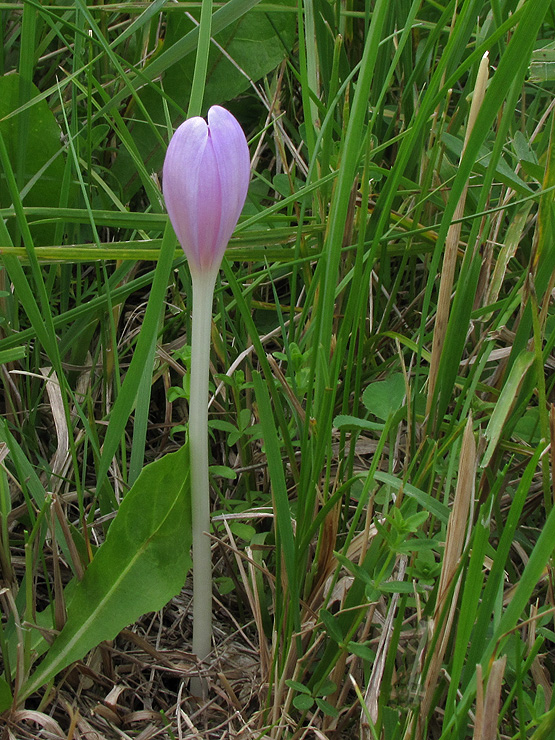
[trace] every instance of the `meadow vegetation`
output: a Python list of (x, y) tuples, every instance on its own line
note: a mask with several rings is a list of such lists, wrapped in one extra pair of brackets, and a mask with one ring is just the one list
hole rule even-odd
[[(0, 602), (0, 721), (5, 738), (141, 738), (437, 740), (545, 740), (555, 735), (554, 545), (555, 331), (555, 7), (551, 0), (277, 0), (76, 2), (23, 0), (1, 3), (0, 104)], [(213, 310), (209, 411), (215, 625), (205, 701), (192, 698), (189, 681), (198, 670), (191, 652), (190, 495), (187, 435), (192, 297), (190, 272), (165, 212), (159, 177), (169, 137), (183, 119), (222, 104), (240, 121), (249, 142), (253, 173), (245, 207), (217, 280)]]

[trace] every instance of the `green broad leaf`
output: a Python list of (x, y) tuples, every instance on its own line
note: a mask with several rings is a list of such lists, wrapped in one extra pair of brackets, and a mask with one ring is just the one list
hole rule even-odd
[(398, 552), (411, 554), (417, 552), (428, 551), (437, 549), (437, 544), (434, 540), (430, 540), (425, 538), (410, 538), (397, 545)]
[(227, 444), (231, 447), (235, 445), (243, 435), (245, 431), (238, 430), (237, 431), (230, 433), (227, 439)]
[(404, 519), (404, 526), (409, 532), (413, 533), (419, 530), (421, 526), (425, 523), (429, 516), (429, 513), (425, 511), (420, 511)]
[(324, 609), (320, 609), (319, 615), (329, 636), (337, 643), (340, 644), (343, 642), (344, 638), (341, 628), (337, 619), (328, 611)]
[(315, 700), (318, 707), (326, 716), (337, 717), (339, 716), (339, 712), (335, 707), (325, 700), (321, 698), (317, 697)]
[(520, 130), (516, 130), (513, 139), (513, 146), (516, 154), (520, 162), (529, 162), (539, 166), (537, 156), (535, 152), (532, 148), (529, 141)]
[(347, 430), (351, 429), (355, 430), (359, 429), (361, 430), (382, 431), (384, 427), (383, 423), (372, 422), (367, 420), (358, 418), (354, 416), (341, 414), (336, 416), (333, 421), (334, 428)]
[(299, 694), (293, 698), (293, 704), (298, 710), (303, 711), (307, 711), (311, 709), (314, 703), (314, 699), (310, 696), (305, 694)]
[(513, 431), (513, 436), (518, 438), (530, 445), (534, 446), (538, 445), (541, 439), (541, 431), (539, 407), (530, 407), (517, 422)]
[(241, 409), (238, 415), (238, 425), (239, 429), (243, 431), (248, 428), (251, 423), (252, 412), (250, 408)]
[(349, 642), (347, 646), (349, 652), (371, 663), (375, 660), (376, 656), (375, 652), (365, 645), (354, 642)]
[(167, 396), (168, 403), (172, 403), (179, 399), (189, 400), (189, 392), (183, 388), (177, 386), (173, 386), (168, 389)]
[(210, 429), (214, 429), (228, 433), (237, 432), (237, 427), (233, 424), (223, 419), (211, 419), (208, 423)]
[(395, 593), (414, 594), (415, 588), (412, 583), (396, 581), (391, 581), (387, 582), (384, 582), (379, 585), (379, 590), (385, 593)]
[(235, 588), (235, 584), (232, 578), (228, 577), (220, 577), (215, 579), (215, 583), (219, 593), (222, 596), (226, 595), (233, 592)]
[(545, 708), (545, 691), (542, 685), (538, 684), (536, 688), (536, 695), (534, 699), (534, 717), (537, 718), (541, 716)]
[(405, 379), (401, 373), (395, 373), (384, 380), (375, 382), (369, 385), (363, 393), (362, 400), (365, 406), (369, 411), (380, 419), (387, 420), (389, 416), (397, 411), (401, 408), (406, 391)]
[(359, 565), (351, 561), (340, 552), (334, 551), (334, 554), (339, 563), (348, 570), (353, 573), (354, 576), (360, 578), (362, 582), (373, 587), (375, 585), (375, 581), (366, 570)]
[(378, 588), (373, 584), (368, 584), (365, 588), (365, 594), (366, 600), (370, 603), (378, 602), (380, 599), (382, 594), (379, 588)]
[(257, 531), (252, 526), (244, 523), (235, 521), (230, 523), (230, 529), (235, 536), (240, 538), (250, 543), (255, 535)]
[(0, 676), (0, 713), (6, 711), (12, 705), (13, 699), (10, 687), (8, 683), (3, 676)]
[[(59, 201), (60, 185), (63, 179), (65, 163), (60, 142), (60, 129), (53, 114), (49, 108), (46, 100), (41, 100), (16, 115), (12, 115), (21, 105), (20, 97), (21, 77), (17, 74), (0, 76), (0, 132), (4, 140), (21, 191), (24, 206), (58, 207)], [(51, 243), (56, 224), (43, 224), (32, 229), (36, 245)], [(8, 207), (13, 204), (3, 175), (0, 179), (0, 207)], [(29, 82), (28, 92), (29, 100), (40, 94), (38, 88)]]
[[(288, 174), (282, 173), (273, 176), (272, 184), (277, 192), (284, 197), (287, 197), (299, 191), (306, 183), (298, 178), (289, 176)], [(299, 201), (302, 202), (309, 203), (309, 195)]]
[(523, 171), (527, 176), (532, 178), (541, 183), (543, 176), (545, 172), (545, 168), (540, 165), (527, 160), (521, 160), (521, 166)]
[(321, 697), (328, 696), (336, 692), (337, 690), (337, 684), (331, 680), (327, 680), (318, 688), (317, 695)]
[[(263, 12), (253, 9), (215, 35), (210, 50), (205, 90), (203, 100), (203, 115), (211, 105), (233, 100), (251, 86), (250, 80), (256, 82), (274, 70), (292, 49), (295, 42), (296, 22), (296, 12), (290, 12), (294, 6), (293, 0), (276, 0), (273, 11)], [(163, 83), (164, 93), (185, 111), (188, 104), (195, 66), (195, 54), (191, 53), (181, 57), (165, 71)], [(150, 172), (161, 169), (164, 155), (157, 138), (150, 125), (144, 121), (144, 115), (138, 110), (134, 110), (136, 117), (131, 124), (133, 140)], [(163, 54), (179, 43), (197, 26), (195, 22), (184, 13), (171, 12), (167, 15)], [(121, 150), (112, 171), (126, 188), (126, 199), (133, 195), (141, 184), (135, 175), (136, 169), (129, 151)], [(141, 99), (154, 123), (164, 127), (165, 121), (161, 93), (153, 85), (141, 91)], [(172, 106), (171, 113), (175, 119), (175, 110)]]
[(237, 477), (237, 473), (233, 469), (228, 466), (220, 465), (211, 465), (210, 468), (210, 474), (216, 477), (225, 478), (229, 480), (235, 480)]
[(311, 690), (305, 686), (301, 683), (292, 679), (286, 679), (285, 683), (288, 687), (297, 691), (300, 693), (311, 696)]
[[(216, 44), (211, 44), (204, 101), (205, 110), (214, 104), (233, 99), (250, 87), (249, 78), (255, 82), (276, 68), (290, 50), (295, 39), (296, 23), (296, 13), (289, 10), (295, 5), (291, 0), (279, 0), (273, 3), (275, 11), (264, 13), (254, 9), (245, 14), (237, 21), (215, 35)], [(164, 90), (181, 103), (184, 94), (188, 96), (195, 65), (195, 56), (191, 54), (186, 56), (168, 70), (164, 78)], [(171, 13), (168, 17), (168, 26), (165, 42), (168, 46), (179, 40), (194, 28), (193, 22), (183, 13)]]
[(180, 449), (145, 467), (124, 499), (109, 529), (106, 540), (100, 547), (86, 571), (83, 580), (75, 585), (68, 607), (67, 622), (40, 665), (21, 690), (20, 698), (27, 697), (70, 664), (80, 659), (90, 650), (104, 640), (114, 639), (120, 631), (146, 613), (160, 609), (181, 590), (191, 564), (190, 551), (191, 542), (189, 460), (189, 448), (185, 445)]

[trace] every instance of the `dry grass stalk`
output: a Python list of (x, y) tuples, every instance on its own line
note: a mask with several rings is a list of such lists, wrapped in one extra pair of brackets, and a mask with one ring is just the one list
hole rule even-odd
[(52, 541), (51, 545), (52, 551), (52, 562), (54, 581), (54, 625), (57, 630), (61, 631), (67, 620), (67, 614), (64, 593), (64, 588), (62, 579), (58, 549), (56, 538), (56, 529), (55, 525), (56, 517), (53, 509), (50, 510)]
[[(449, 227), (445, 242), (445, 247), (435, 323), (429, 377), (426, 416), (431, 412), (439, 365), (445, 338), (449, 316), (457, 255), (457, 249), (459, 244), (461, 231), (461, 224), (460, 220), (464, 214), (468, 186), (467, 182), (462, 191), (453, 216), (453, 222)], [(461, 153), (461, 159), (463, 158), (472, 129), (484, 98), (488, 77), (489, 54), (486, 52), (481, 60), (470, 110), (468, 123)]]
[(259, 651), (261, 663), (261, 670), (265, 680), (268, 678), (271, 665), (270, 651), (267, 642), (265, 634), (256, 579), (254, 571), (255, 562), (251, 559), (252, 552), (249, 550), (247, 554), (248, 558), (247, 563), (251, 578), (248, 578), (243, 563), (243, 559), (237, 546), (228, 523), (225, 519), (224, 524), (228, 538), (229, 538), (239, 572), (241, 576), (241, 581), (244, 588), (255, 623), (259, 641)]
[[(438, 618), (443, 610), (446, 598), (460, 558), (464, 545), (468, 519), (475, 488), (476, 460), (476, 443), (474, 435), (472, 415), (470, 414), (464, 431), (459, 462), (459, 472), (453, 505), (448, 523), (444, 555), (438, 592), (438, 599), (434, 616), (434, 622)], [(453, 604), (450, 611), (454, 611)]]
[[(378, 716), (380, 690), (388, 651), (393, 631), (395, 617), (400, 594), (396, 592), (392, 598), (382, 631), (370, 679), (364, 697), (365, 708), (361, 711), (360, 728), (360, 734), (361, 740), (372, 740), (372, 729), (368, 723), (367, 716), (369, 716), (373, 724), (377, 724)], [(401, 556), (397, 574), (395, 580), (403, 582), (407, 564), (407, 556)]]
[[(536, 655), (531, 666), (531, 673), (536, 685), (541, 685), (544, 692), (545, 712), (548, 712), (551, 706), (553, 689), (548, 670), (542, 663), (539, 655)], [(538, 615), (538, 605), (534, 603), (531, 607), (531, 613), (527, 633), (527, 643), (528, 651), (532, 651), (537, 636), (536, 631)]]
[(477, 702), (473, 740), (496, 740), (500, 700), (504, 671), (507, 658), (505, 655), (493, 662), (487, 682), (486, 692), (484, 697), (483, 687), (482, 666), (477, 665)]
[(58, 490), (61, 486), (69, 455), (69, 430), (65, 413), (60, 385), (56, 373), (49, 367), (44, 367), (40, 369), (42, 374), (46, 379), (46, 389), (51, 408), (56, 431), (57, 441), (57, 449), (50, 463), (51, 471), (51, 479), (50, 486)]
[[(84, 575), (84, 568), (82, 564), (80, 556), (71, 533), (66, 514), (62, 508), (59, 496), (53, 494), (52, 499), (52, 507), (55, 518), (53, 517), (51, 528), (53, 541), (55, 538), (55, 520), (57, 521), (62, 532), (70, 555), (73, 568), (78, 579), (81, 580)], [(55, 542), (52, 549), (55, 550)]]
[[(531, 207), (527, 205), (515, 213), (507, 230), (498, 254), (491, 278), (484, 300), (484, 305), (492, 305), (498, 300), (510, 262), (514, 256), (521, 241), (527, 222)], [(503, 221), (506, 217), (506, 210), (501, 210), (496, 218), (492, 240), (495, 244), (499, 238), (499, 234)], [(507, 204), (513, 191), (509, 191), (503, 202)]]
[[(430, 645), (433, 645), (433, 651), (424, 683), (422, 700), (420, 705), (417, 722), (416, 738), (423, 740), (426, 721), (432, 702), (454, 618), (460, 586), (460, 578), (450, 592), (464, 546), (475, 488), (476, 460), (476, 445), (472, 425), (472, 416), (469, 416), (463, 436), (459, 465), (459, 473), (453, 505), (448, 523), (444, 553), (436, 606), (430, 629)], [(411, 737), (412, 725), (411, 721), (406, 739)], [(451, 602), (449, 607), (446, 600), (452, 592)], [(438, 629), (437, 639), (433, 640)]]
[(269, 352), (266, 356), (266, 358), (274, 374), (274, 375), (281, 385), (285, 394), (291, 403), (303, 424), (305, 421), (305, 412), (281, 369), (273, 356)]
[(550, 445), (551, 465), (552, 497), (554, 504), (555, 502), (555, 405), (551, 403), (549, 413)]
[(339, 520), (341, 509), (340, 502), (330, 510), (323, 523), (317, 555), (317, 568), (314, 585), (312, 587), (308, 601), (310, 608), (313, 612), (318, 612), (320, 608), (324, 605), (325, 586), (328, 579), (335, 570), (337, 566), (337, 561), (334, 554), (334, 550), (336, 545)]

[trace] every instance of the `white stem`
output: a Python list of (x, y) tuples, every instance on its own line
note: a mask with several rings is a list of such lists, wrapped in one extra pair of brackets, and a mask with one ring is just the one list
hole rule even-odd
[[(193, 295), (189, 421), (189, 435), (192, 502), (193, 591), (193, 652), (201, 662), (211, 651), (212, 619), (212, 578), (211, 545), (208, 533), (210, 529), (210, 503), (208, 465), (208, 399), (210, 340), (214, 288), (217, 271), (211, 271), (210, 274), (196, 273), (193, 277)], [(194, 686), (198, 688), (203, 684), (195, 681)]]

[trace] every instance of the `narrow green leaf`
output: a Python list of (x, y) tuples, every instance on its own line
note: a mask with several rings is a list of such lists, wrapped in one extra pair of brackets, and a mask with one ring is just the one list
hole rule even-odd
[(8, 349), (0, 352), (0, 364), (17, 361), (25, 357), (27, 353), (27, 348), (20, 346), (12, 349)]
[[(113, 456), (120, 442), (130, 414), (136, 401), (139, 388), (151, 387), (144, 377), (151, 379), (160, 318), (174, 256), (175, 236), (172, 228), (167, 221), (159, 259), (156, 268), (142, 327), (131, 363), (111, 413), (110, 420), (97, 473), (97, 487), (101, 487), (110, 465)], [(146, 407), (143, 399), (141, 406), (143, 413)], [(141, 440), (142, 450), (144, 450), (144, 440)], [(138, 453), (134, 453), (134, 460), (138, 458)], [(142, 451), (139, 458), (143, 459)]]
[[(274, 503), (278, 535), (280, 539), (287, 576), (287, 585), (290, 590), (286, 597), (294, 603), (298, 605), (298, 582), (295, 541), (288, 495), (278, 436), (268, 390), (259, 372), (253, 372), (253, 381), (259, 413), (265, 447)], [(300, 630), (300, 617), (298, 608), (292, 608), (296, 630)]]
[(330, 612), (325, 609), (320, 609), (319, 616), (323, 623), (328, 634), (335, 642), (339, 644), (343, 642), (344, 636), (336, 619)]
[(392, 475), (381, 471), (376, 471), (374, 478), (391, 486), (398, 491), (402, 490), (407, 495), (413, 498), (426, 510), (446, 524), (449, 516), (449, 508), (426, 493), (410, 484), (405, 483)]
[[(531, 596), (541, 577), (546, 565), (553, 553), (553, 544), (555, 540), (555, 507), (551, 511), (531, 553), (528, 561), (520, 577), (510, 601), (489, 641), (481, 654), (481, 663), (485, 672), (494, 655), (498, 656), (503, 654), (506, 641), (510, 634), (525, 611)], [(476, 691), (476, 673), (475, 671), (462, 697), (457, 700), (456, 708), (449, 723), (444, 726), (444, 732), (448, 730), (459, 716), (466, 716)], [(537, 464), (537, 453), (530, 462), (527, 471)], [(522, 483), (527, 482), (524, 476)]]
[[(522, 195), (526, 195), (532, 193), (531, 189), (509, 166), (504, 159), (500, 158), (495, 162), (495, 173), (497, 178), (518, 192)], [(488, 147), (484, 144), (479, 149), (474, 167), (479, 172), (483, 172), (488, 166), (491, 160), (492, 154)], [(458, 138), (448, 133), (444, 133), (442, 138), (449, 150), (456, 155), (457, 161), (460, 161), (463, 148), (462, 141)]]
[(344, 414), (339, 414), (333, 420), (333, 425), (338, 429), (346, 430), (353, 429), (357, 430), (382, 431), (384, 427), (384, 423), (373, 422), (353, 416)]
[(482, 468), (486, 468), (496, 448), (503, 431), (504, 426), (518, 393), (527, 372), (534, 360), (534, 354), (528, 350), (524, 350), (517, 358), (511, 369), (509, 376), (502, 390), (491, 417), (485, 432), (485, 436), (489, 443), (481, 463)]

